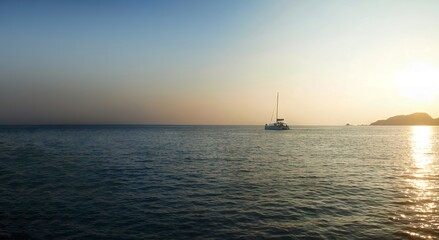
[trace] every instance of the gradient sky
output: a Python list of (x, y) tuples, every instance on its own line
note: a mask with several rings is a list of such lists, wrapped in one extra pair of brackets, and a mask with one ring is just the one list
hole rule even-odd
[[(264, 124), (269, 121), (275, 104), (276, 92), (280, 92), (280, 117), (284, 117), (289, 124), (331, 125), (344, 124), (368, 124), (378, 119), (421, 111), (439, 117), (439, 98), (436, 93), (427, 99), (416, 99), (401, 91), (400, 74), (418, 81), (418, 72), (407, 74), (413, 66), (428, 66), (427, 69), (436, 69), (439, 64), (439, 1), (325, 1), (244, 1), (201, 1), (0, 1), (0, 123), (50, 124), (56, 123), (201, 124)], [(439, 75), (429, 74), (433, 81), (439, 81)]]

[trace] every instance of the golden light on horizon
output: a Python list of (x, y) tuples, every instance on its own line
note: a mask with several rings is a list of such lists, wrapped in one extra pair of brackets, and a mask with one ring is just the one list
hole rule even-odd
[(415, 101), (424, 102), (430, 101), (439, 95), (439, 68), (433, 65), (425, 63), (413, 63), (400, 71), (396, 76), (395, 82), (398, 89), (401, 95)]

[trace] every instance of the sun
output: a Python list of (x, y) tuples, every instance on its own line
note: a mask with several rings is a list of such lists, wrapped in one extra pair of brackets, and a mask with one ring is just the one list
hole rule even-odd
[(396, 76), (395, 80), (397, 88), (402, 96), (409, 98), (416, 101), (424, 102), (432, 100), (439, 95), (439, 69), (431, 64), (421, 63), (414, 63), (401, 70)]

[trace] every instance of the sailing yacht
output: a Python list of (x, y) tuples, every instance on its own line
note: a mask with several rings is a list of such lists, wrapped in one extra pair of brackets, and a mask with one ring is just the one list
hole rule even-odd
[(276, 122), (268, 124), (265, 124), (265, 130), (288, 130), (290, 129), (288, 125), (285, 123), (283, 118), (278, 118), (278, 114), (279, 98), (279, 93), (277, 93), (276, 110)]

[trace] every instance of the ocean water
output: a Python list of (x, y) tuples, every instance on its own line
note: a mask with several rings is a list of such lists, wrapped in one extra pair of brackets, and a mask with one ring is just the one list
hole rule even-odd
[(289, 131), (265, 131), (262, 126), (66, 126), (14, 127), (0, 127), (0, 239), (260, 239), (264, 238), (297, 239), (439, 239), (439, 127), (294, 127)]

